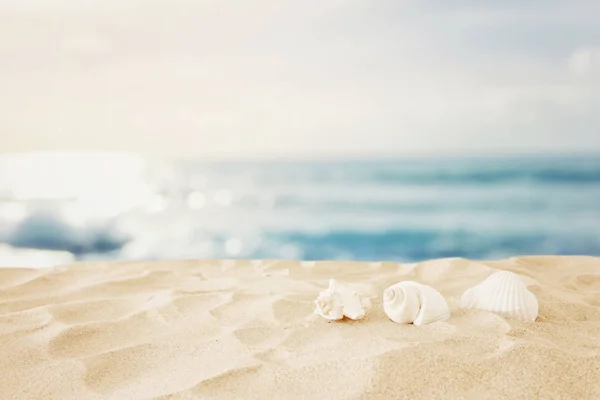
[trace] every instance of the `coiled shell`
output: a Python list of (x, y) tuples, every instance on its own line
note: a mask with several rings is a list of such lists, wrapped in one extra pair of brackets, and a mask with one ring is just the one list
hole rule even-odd
[(403, 281), (389, 287), (383, 292), (383, 303), (384, 311), (391, 320), (398, 323), (407, 324), (422, 325), (449, 318), (450, 312), (447, 304), (443, 296), (434, 288), (417, 282), (409, 281)]

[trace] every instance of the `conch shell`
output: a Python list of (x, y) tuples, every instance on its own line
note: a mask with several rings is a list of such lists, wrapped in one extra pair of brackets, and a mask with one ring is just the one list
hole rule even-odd
[(366, 297), (362, 297), (356, 292), (342, 285), (334, 279), (330, 279), (328, 288), (320, 293), (318, 297), (315, 301), (316, 308), (314, 312), (324, 318), (330, 320), (340, 320), (346, 317), (353, 320), (358, 320), (364, 318), (368, 309), (371, 307), (370, 299)]
[(466, 309), (475, 309), (493, 312), (507, 318), (518, 319), (528, 321), (535, 321), (538, 315), (538, 302), (536, 296), (528, 290), (525, 284), (517, 274), (509, 271), (500, 271), (489, 276), (486, 280), (464, 292), (461, 299), (461, 308)]
[(434, 288), (426, 285), (411, 281), (403, 281), (387, 288), (383, 294), (383, 303), (384, 311), (391, 320), (397, 323), (406, 324), (422, 325), (438, 321), (444, 320), (449, 318), (450, 312), (447, 304), (443, 296)]

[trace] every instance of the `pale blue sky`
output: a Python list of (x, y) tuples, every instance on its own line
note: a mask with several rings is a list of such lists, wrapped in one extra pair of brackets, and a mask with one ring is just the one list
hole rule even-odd
[(386, 153), (437, 152), (566, 151), (600, 149), (600, 1), (453, 1), (305, 0), (301, 1), (259, 0), (237, 4), (214, 0), (70, 0), (0, 0), (0, 109), (3, 152), (39, 149), (72, 150), (122, 150), (169, 156)]

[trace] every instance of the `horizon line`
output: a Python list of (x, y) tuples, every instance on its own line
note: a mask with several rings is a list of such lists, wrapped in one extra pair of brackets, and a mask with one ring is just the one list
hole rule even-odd
[(547, 157), (600, 157), (600, 151), (588, 149), (575, 150), (571, 149), (567, 150), (550, 149), (534, 151), (530, 150), (454, 150), (447, 151), (441, 150), (432, 151), (380, 152), (310, 153), (268, 153), (243, 155), (239, 154), (230, 154), (166, 155), (148, 154), (127, 150), (57, 150), (33, 149), (25, 151), (6, 152), (0, 151), (0, 159), (4, 158), (28, 156), (63, 156), (70, 157), (87, 155), (92, 156), (110, 155), (115, 156), (126, 156), (154, 160), (185, 162), (197, 161), (214, 162), (252, 162), (271, 161), (349, 161), (385, 159), (454, 158), (458, 157), (473, 158), (481, 158), (490, 157), (497, 158), (530, 157), (540, 158)]

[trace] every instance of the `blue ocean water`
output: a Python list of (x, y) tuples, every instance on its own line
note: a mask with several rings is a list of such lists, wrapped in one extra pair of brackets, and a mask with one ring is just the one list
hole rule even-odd
[(575, 254), (600, 255), (600, 156), (529, 157), (368, 159), (347, 161), (153, 162), (131, 154), (69, 154), (33, 153), (0, 157), (0, 265), (49, 265), (76, 260), (138, 260), (208, 258), (391, 260), (412, 261), (443, 257), (493, 259), (526, 254)]

